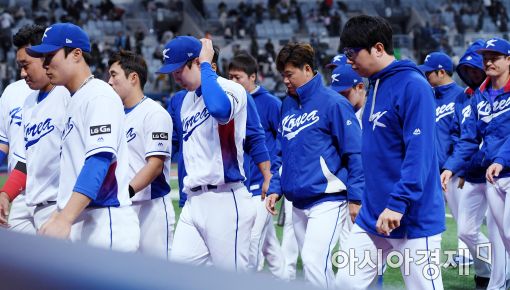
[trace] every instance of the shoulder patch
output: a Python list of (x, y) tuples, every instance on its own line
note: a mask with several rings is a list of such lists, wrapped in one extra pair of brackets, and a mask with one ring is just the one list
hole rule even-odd
[(155, 140), (168, 140), (168, 133), (166, 132), (153, 132), (152, 135), (152, 139)]
[(103, 134), (107, 134), (111, 133), (111, 124), (104, 124), (106, 125), (91, 126), (90, 129), (90, 134), (91, 136)]

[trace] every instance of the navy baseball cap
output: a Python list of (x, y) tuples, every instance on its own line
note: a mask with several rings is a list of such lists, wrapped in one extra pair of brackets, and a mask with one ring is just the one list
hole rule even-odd
[(27, 52), (32, 56), (40, 56), (45, 54), (54, 52), (64, 47), (79, 48), (83, 51), (88, 52), (92, 51), (89, 38), (83, 29), (78, 26), (71, 23), (57, 23), (47, 27), (43, 35), (41, 45), (32, 46), (27, 48)]
[(353, 87), (358, 84), (362, 82), (362, 78), (352, 69), (351, 65), (342, 65), (337, 67), (333, 70), (331, 78), (332, 82), (330, 88), (337, 92), (342, 92)]
[(325, 66), (328, 67), (334, 67), (342, 65), (346, 65), (347, 63), (347, 57), (343, 54), (339, 54), (334, 57), (333, 58), (330, 63)]
[(448, 72), (452, 73), (453, 71), (453, 63), (451, 59), (447, 54), (440, 52), (432, 52), (426, 56), (425, 60), (423, 64), (418, 66), (418, 67), (423, 73), (427, 73), (429, 72), (438, 70), (443, 69)]
[(164, 74), (169, 74), (185, 65), (188, 61), (198, 57), (200, 53), (202, 47), (201, 43), (197, 38), (190, 36), (178, 36), (166, 44), (162, 53), (163, 57), (164, 65), (155, 73)]
[(508, 56), (509, 54), (510, 56), (510, 42), (504, 39), (495, 37), (496, 38), (491, 38), (490, 40), (486, 41), (485, 46), (477, 50), (476, 52), (480, 54), (484, 52), (494, 52)]

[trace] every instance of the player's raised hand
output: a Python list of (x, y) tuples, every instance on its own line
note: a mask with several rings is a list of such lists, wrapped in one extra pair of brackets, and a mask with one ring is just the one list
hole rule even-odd
[(400, 213), (386, 208), (380, 215), (377, 221), (376, 225), (376, 229), (378, 233), (389, 236), (391, 232), (392, 231), (400, 226), (400, 222), (402, 218), (403, 214)]
[(8, 195), (4, 192), (0, 192), (0, 227), (9, 227), (8, 222), (8, 218), (10, 206), (10, 203)]
[(213, 59), (214, 53), (213, 45), (211, 40), (206, 38), (201, 38), (200, 41), (202, 45), (202, 47), (198, 58), (200, 63), (206, 62), (211, 63)]
[(278, 194), (274, 193), (267, 196), (266, 203), (266, 208), (270, 214), (275, 215), (279, 212), (275, 209), (275, 205), (279, 198)]
[(360, 204), (354, 203), (349, 202), (348, 205), (349, 212), (351, 219), (352, 222), (354, 222), (360, 210), (361, 206)]
[(453, 172), (449, 170), (444, 170), (441, 175), (440, 177), (441, 179), (441, 184), (443, 192), (446, 192), (447, 190), (447, 185), (451, 178), (453, 174)]
[(492, 184), (494, 184), (494, 177), (498, 177), (500, 173), (503, 169), (503, 165), (502, 165), (498, 163), (492, 163), (488, 168), (486, 172), (486, 179)]
[(54, 212), (45, 224), (39, 229), (38, 234), (47, 236), (62, 239), (68, 239), (70, 234), (72, 223), (67, 221), (63, 218), (59, 212)]

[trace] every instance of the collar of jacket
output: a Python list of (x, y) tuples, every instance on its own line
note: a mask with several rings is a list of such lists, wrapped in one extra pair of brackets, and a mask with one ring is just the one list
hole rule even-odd
[(309, 81), (300, 87), (296, 89), (296, 92), (301, 103), (303, 103), (307, 101), (313, 94), (317, 92), (317, 90), (323, 86), (322, 81), (322, 77), (319, 73), (315, 73), (317, 74)]

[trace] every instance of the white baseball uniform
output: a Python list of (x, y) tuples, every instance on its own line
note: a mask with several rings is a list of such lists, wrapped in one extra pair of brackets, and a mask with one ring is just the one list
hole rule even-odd
[(175, 221), (175, 213), (169, 196), (170, 188), (169, 184), (170, 176), (172, 140), (171, 139), (173, 126), (171, 117), (163, 107), (151, 99), (145, 97), (140, 103), (133, 108), (126, 110), (125, 129), (129, 152), (129, 169), (128, 176), (131, 181), (136, 175), (147, 163), (146, 159), (152, 156), (161, 156), (166, 158), (163, 171), (150, 185), (136, 193), (132, 199), (133, 207), (138, 215), (140, 226), (140, 252), (163, 258), (168, 259), (172, 244)]
[[(14, 148), (21, 139), (14, 137), (18, 135), (23, 136), (23, 129), (21, 125), (22, 115), (22, 107), (27, 96), (33, 92), (26, 83), (25, 80), (19, 80), (6, 87), (0, 99), (0, 142), (8, 144), (10, 148)], [(31, 221), (31, 217), (33, 212), (33, 208), (28, 207), (25, 202), (25, 196), (22, 192), (12, 203), (8, 220), (12, 230), (25, 233), (35, 234), (35, 229)], [(17, 161), (14, 159), (13, 150), (9, 150), (8, 159), (8, 174), (14, 169)]]
[(101, 80), (93, 79), (84, 84), (71, 98), (66, 111), (66, 123), (62, 137), (61, 168), (59, 192), (57, 198), (57, 205), (60, 210), (65, 207), (71, 196), (79, 174), (87, 158), (95, 154), (104, 152), (112, 153), (114, 157), (96, 199), (82, 212), (73, 225), (71, 232), (71, 240), (76, 241), (80, 240), (96, 246), (124, 251), (134, 251), (138, 249), (140, 232), (138, 219), (131, 205), (128, 189), (129, 183), (128, 173), (129, 169), (128, 150), (124, 128), (125, 112), (120, 98), (108, 84)]
[(294, 226), (292, 218), (293, 206), (292, 202), (286, 199), (285, 198), (284, 205), (285, 216), (283, 233), (282, 242), (281, 246), (285, 261), (285, 276), (290, 280), (296, 280), (296, 269), (299, 252), (298, 244), (294, 230)]
[(209, 259), (215, 266), (226, 269), (243, 271), (247, 269), (251, 230), (255, 217), (255, 211), (251, 202), (251, 195), (242, 183), (245, 178), (243, 167), (243, 142), (246, 132), (247, 105), (246, 92), (242, 86), (232, 81), (219, 77), (217, 81), (228, 97), (231, 105), (229, 120), (223, 125), (211, 116), (206, 106), (202, 95), (197, 95), (196, 91), (188, 92), (183, 101), (181, 112), (183, 131), (183, 159), (188, 174), (184, 179), (184, 191), (188, 196), (177, 225), (171, 255), (172, 260), (189, 263), (205, 265)]
[(45, 98), (39, 101), (39, 91), (32, 92), (26, 99), (22, 108), (23, 112), (22, 125), (25, 134), (16, 137), (21, 139), (12, 150), (16, 160), (26, 164), (27, 176), (25, 195), (25, 201), (28, 206), (34, 208), (31, 219), (34, 227), (38, 230), (45, 223), (56, 208), (56, 199), (58, 191), (60, 170), (60, 153), (62, 132), (64, 128), (65, 109), (70, 97), (68, 90), (61, 86), (55, 86)]

